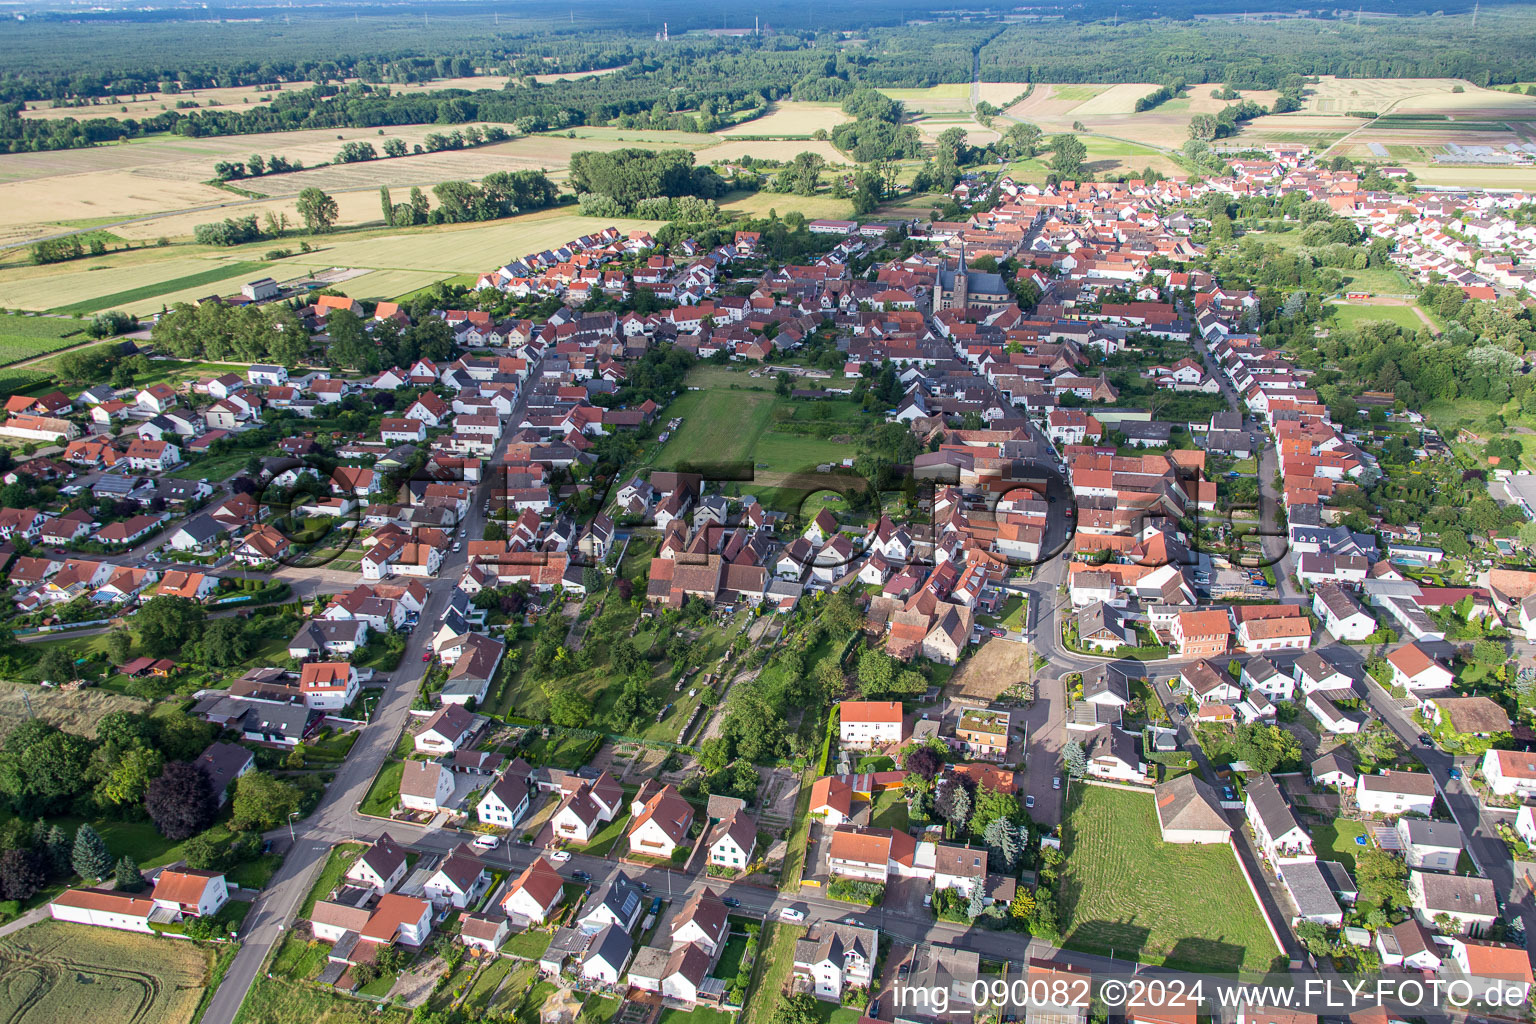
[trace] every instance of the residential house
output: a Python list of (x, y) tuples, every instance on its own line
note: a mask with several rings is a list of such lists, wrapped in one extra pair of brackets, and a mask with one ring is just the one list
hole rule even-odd
[(457, 909), (465, 909), (490, 883), (490, 874), (473, 854), (467, 844), (461, 844), (439, 863), (436, 869), (423, 884), (422, 892), (437, 904), (446, 904)]
[(1213, 788), (1196, 774), (1188, 773), (1156, 786), (1154, 790), (1154, 801), (1162, 840), (1167, 843), (1192, 844), (1216, 844), (1228, 842), (1231, 836), (1231, 826), (1221, 809), (1219, 798)]
[(412, 738), (415, 751), (444, 756), (459, 749), (476, 731), (475, 716), (460, 704), (444, 704), (426, 720), (422, 729)]
[(630, 853), (668, 860), (688, 841), (690, 828), (694, 818), (694, 809), (671, 784), (656, 787), (653, 780), (644, 785), (631, 804), (632, 823), (627, 834)]
[(1463, 849), (1462, 836), (1458, 825), (1453, 822), (1439, 822), (1407, 817), (1399, 818), (1396, 829), (1406, 863), (1411, 869), (1447, 872), (1454, 872)]
[(1489, 749), (1485, 752), (1481, 764), (1484, 779), (1492, 792), (1502, 797), (1517, 796), (1523, 799), (1536, 798), (1536, 752)]
[(549, 862), (542, 856), (537, 858), (513, 882), (501, 905), (507, 915), (523, 924), (543, 924), (563, 898), (563, 879)]
[(1485, 878), (1411, 870), (1407, 881), (1410, 903), (1416, 917), (1426, 926), (1440, 927), (1440, 921), (1446, 921), (1451, 934), (1480, 934), (1499, 917), (1498, 897), (1493, 882)]
[(859, 749), (899, 745), (904, 737), (902, 706), (900, 702), (862, 701), (843, 701), (839, 706), (840, 746)]
[(454, 782), (451, 771), (436, 762), (408, 760), (404, 764), (404, 768), (400, 786), (400, 802), (406, 809), (434, 814), (446, 807), (454, 792)]
[(392, 891), (405, 877), (408, 867), (408, 858), (405, 849), (397, 844), (388, 833), (384, 831), (369, 848), (359, 855), (347, 870), (345, 876), (347, 881), (359, 886), (373, 889), (382, 894)]
[(1297, 821), (1278, 786), (1270, 775), (1266, 774), (1250, 779), (1246, 790), (1245, 810), (1259, 846), (1270, 862), (1278, 868), (1289, 863), (1316, 859), (1310, 836)]
[(804, 937), (796, 941), (792, 971), (795, 977), (809, 982), (811, 992), (817, 999), (834, 1003), (842, 1003), (846, 990), (870, 989), (873, 979), (873, 970), (878, 957), (879, 934), (875, 929), (846, 924), (822, 922)]
[(1375, 775), (1359, 774), (1356, 785), (1356, 802), (1361, 812), (1393, 816), (1405, 814), (1413, 814), (1430, 817), (1437, 790), (1433, 778), (1428, 772), (1411, 772), (1387, 770)]

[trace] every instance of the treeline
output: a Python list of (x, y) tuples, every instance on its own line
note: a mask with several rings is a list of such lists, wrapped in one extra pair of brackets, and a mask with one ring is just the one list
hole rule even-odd
[(1186, 88), (1186, 82), (1180, 77), (1164, 84), (1149, 94), (1138, 99), (1134, 105), (1134, 111), (1138, 113), (1153, 109), (1161, 104), (1178, 96)]
[[(585, 195), (604, 197), (611, 201), (614, 215), (621, 215), (635, 210), (642, 201), (661, 197), (670, 198), (690, 196), (700, 199), (714, 199), (728, 190), (724, 179), (711, 167), (696, 167), (694, 153), (686, 150), (656, 151), (634, 148), (609, 151), (581, 151), (571, 154), (570, 181), (579, 198)], [(587, 200), (595, 205), (601, 200)]]
[(238, 218), (227, 218), (221, 221), (194, 226), (194, 240), (199, 244), (222, 246), (233, 246), (260, 240), (263, 234), (256, 215), (252, 214)]
[(1060, 22), (1013, 24), (981, 49), (980, 68), (984, 82), (1126, 82), (1183, 80), (1188, 83), (1229, 83), (1236, 88), (1275, 89), (1287, 74), (1398, 78), (1456, 77), (1481, 85), (1530, 81), (1536, 74), (1536, 55), (1526, 43), (1536, 22), (1530, 10), (1507, 6), (1496, 13), (1500, 29), (1482, 23), (1474, 34), (1466, 20), (1423, 16), (1350, 21), (1348, 31), (1337, 31), (1335, 19), (1315, 18), (1241, 22), (1209, 19), (1194, 23), (1169, 20), (1122, 21), (1118, 24)]
[(856, 119), (836, 126), (829, 135), (833, 145), (860, 163), (916, 158), (921, 155), (921, 136), (914, 126), (900, 124), (904, 112), (902, 104), (873, 89), (866, 88), (853, 91), (843, 100), (842, 109)]
[(43, 240), (33, 243), (29, 248), (29, 260), (36, 265), (43, 265), (63, 262), (88, 255), (103, 255), (106, 251), (105, 239), (98, 235), (90, 236), (75, 234), (61, 238)]
[(274, 154), (264, 157), (260, 154), (252, 154), (247, 161), (220, 161), (214, 164), (215, 180), (223, 182), (251, 177), (260, 177), (270, 174), (280, 174), (303, 170), (304, 166), (301, 161), (290, 161), (285, 157)]

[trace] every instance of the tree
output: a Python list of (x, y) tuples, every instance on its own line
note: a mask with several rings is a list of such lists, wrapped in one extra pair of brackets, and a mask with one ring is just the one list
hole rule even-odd
[(119, 806), (136, 805), (143, 800), (151, 780), (160, 775), (163, 769), (163, 757), (157, 749), (139, 746), (119, 752), (112, 763), (109, 774), (98, 786), (96, 792), (103, 801)]
[(889, 692), (893, 685), (897, 674), (897, 663), (893, 657), (878, 648), (869, 648), (860, 655), (858, 666), (858, 676), (863, 696), (869, 697)]
[(1252, 723), (1238, 726), (1234, 734), (1234, 749), (1237, 759), (1245, 762), (1256, 771), (1263, 773), (1299, 767), (1302, 759), (1302, 749), (1294, 734), (1277, 726), (1260, 723)]
[(381, 209), (386, 225), (393, 227), (395, 224), (395, 219), (394, 206), (392, 202), (388, 186), (384, 185), (380, 187), (380, 193)]
[(952, 836), (958, 837), (964, 834), (970, 820), (973, 804), (971, 792), (957, 777), (948, 785), (941, 788), (934, 808), (950, 824)]
[(996, 866), (1001, 868), (1002, 873), (1011, 874), (1015, 872), (1022, 856), (1022, 841), (1019, 827), (1009, 819), (998, 817), (985, 826), (983, 839), (989, 850), (989, 854), (996, 858)]
[(200, 637), (207, 617), (205, 609), (196, 602), (186, 598), (171, 596), (157, 596), (144, 605), (135, 616), (142, 645), (148, 654), (155, 657), (170, 657), (180, 652)]
[(126, 629), (115, 629), (108, 634), (106, 644), (109, 657), (114, 664), (119, 666), (127, 662), (132, 656), (132, 634)]
[(1377, 849), (1367, 848), (1356, 856), (1356, 871), (1360, 902), (1368, 904), (1389, 914), (1410, 904), (1406, 883), (1407, 869), (1405, 863), (1388, 853)]
[(297, 211), (304, 221), (307, 229), (311, 234), (328, 232), (340, 215), (338, 205), (333, 197), (315, 187), (307, 187), (298, 194), (296, 207)]
[(162, 835), (173, 840), (187, 839), (211, 825), (218, 808), (208, 779), (201, 769), (187, 762), (173, 762), (166, 765), (162, 774), (150, 783), (146, 795), (146, 806), (150, 816)]
[(568, 728), (574, 728), (590, 724), (591, 720), (591, 704), (568, 678), (544, 683), (542, 688), (546, 698), (550, 720), (553, 724)]
[(813, 997), (806, 993), (797, 994), (781, 999), (769, 1019), (770, 1024), (816, 1024), (821, 1019)]
[(92, 745), (83, 738), (60, 730), (40, 720), (32, 719), (23, 722), (15, 728), (0, 746), (0, 789), (9, 797), (12, 808), (19, 814), (29, 818), (55, 812), (84, 789)]
[(1085, 775), (1087, 766), (1087, 758), (1085, 750), (1080, 742), (1074, 740), (1067, 743), (1063, 749), (1063, 756), (1069, 775), (1075, 779), (1080, 779)]
[(910, 746), (903, 753), (902, 764), (906, 771), (930, 781), (936, 776), (943, 765), (943, 758), (932, 746), (924, 744)]
[(983, 901), (984, 885), (973, 881), (970, 891), (970, 896), (966, 912), (969, 920), (973, 921), (980, 917), (985, 910), (985, 905)]
[(114, 872), (114, 861), (105, 842), (97, 831), (89, 823), (81, 824), (75, 835), (71, 858), (71, 863), (75, 871), (84, 879), (91, 881), (102, 879)]
[(1017, 888), (1015, 896), (1009, 906), (1010, 916), (1017, 920), (1027, 921), (1036, 913), (1036, 900), (1033, 894), (1026, 888), (1021, 885)]
[(236, 784), (232, 807), (232, 820), (237, 831), (249, 829), (264, 831), (280, 826), (287, 821), (289, 813), (298, 810), (302, 794), (296, 787), (261, 771), (252, 771), (240, 777)]
[(132, 893), (141, 891), (146, 887), (141, 870), (131, 857), (124, 855), (117, 863), (115, 869), (115, 884), (117, 889)]
[(44, 681), (61, 684), (77, 678), (76, 655), (74, 648), (55, 648), (46, 649), (38, 661), (39, 678)]
[(1052, 155), (1049, 169), (1061, 179), (1076, 179), (1083, 176), (1085, 169), (1086, 148), (1077, 136), (1069, 134), (1062, 134), (1052, 137)]
[(209, 621), (204, 629), (199, 646), (203, 660), (209, 664), (221, 667), (237, 665), (245, 659), (249, 650), (250, 642), (243, 623), (234, 617)]
[(46, 881), (35, 851), (20, 848), (7, 850), (0, 857), (0, 898), (16, 901), (29, 900)]
[(70, 870), (72, 855), (72, 839), (60, 824), (56, 823), (48, 827), (47, 832), (36, 845), (43, 858), (43, 866), (46, 873), (53, 876), (62, 876)]

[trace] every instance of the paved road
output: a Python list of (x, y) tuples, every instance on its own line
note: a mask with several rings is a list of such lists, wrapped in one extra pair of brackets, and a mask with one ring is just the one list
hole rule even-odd
[[(296, 839), (278, 871), (256, 900), (245, 922), (241, 947), (203, 1016), (204, 1024), (230, 1024), (272, 948), (279, 943), (333, 843), (353, 838), (375, 838), (382, 829), (379, 820), (362, 816), (355, 811), (391, 750), (408, 717), (421, 677), (420, 669), (434, 629), (429, 625), (442, 620), (450, 594), (467, 557), (462, 551), (448, 554), (437, 578), (424, 581), (429, 594), (419, 619), (421, 625), (411, 634), (399, 668), (390, 674), (380, 703), (311, 816), (294, 824)], [(478, 487), (464, 524), (465, 538), (478, 538), (487, 519), (481, 505), (492, 488), (492, 473), (487, 472)], [(458, 834), (426, 834), (425, 845), (449, 848)], [(527, 407), (523, 397), (509, 420), (519, 422)], [(505, 440), (485, 463), (489, 467), (505, 450)], [(394, 834), (416, 831), (411, 825), (390, 826)], [(268, 834), (273, 839), (288, 839), (287, 828)], [(346, 573), (349, 586), (360, 582), (360, 576)], [(541, 364), (533, 368), (529, 380), (536, 380)], [(312, 574), (318, 570), (286, 570)]]

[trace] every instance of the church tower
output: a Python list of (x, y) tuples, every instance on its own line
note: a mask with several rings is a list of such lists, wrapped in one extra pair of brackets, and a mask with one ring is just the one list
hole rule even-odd
[(958, 264), (953, 280), (953, 292), (952, 308), (963, 309), (968, 306), (968, 275), (966, 266), (965, 247), (963, 240), (960, 245)]

